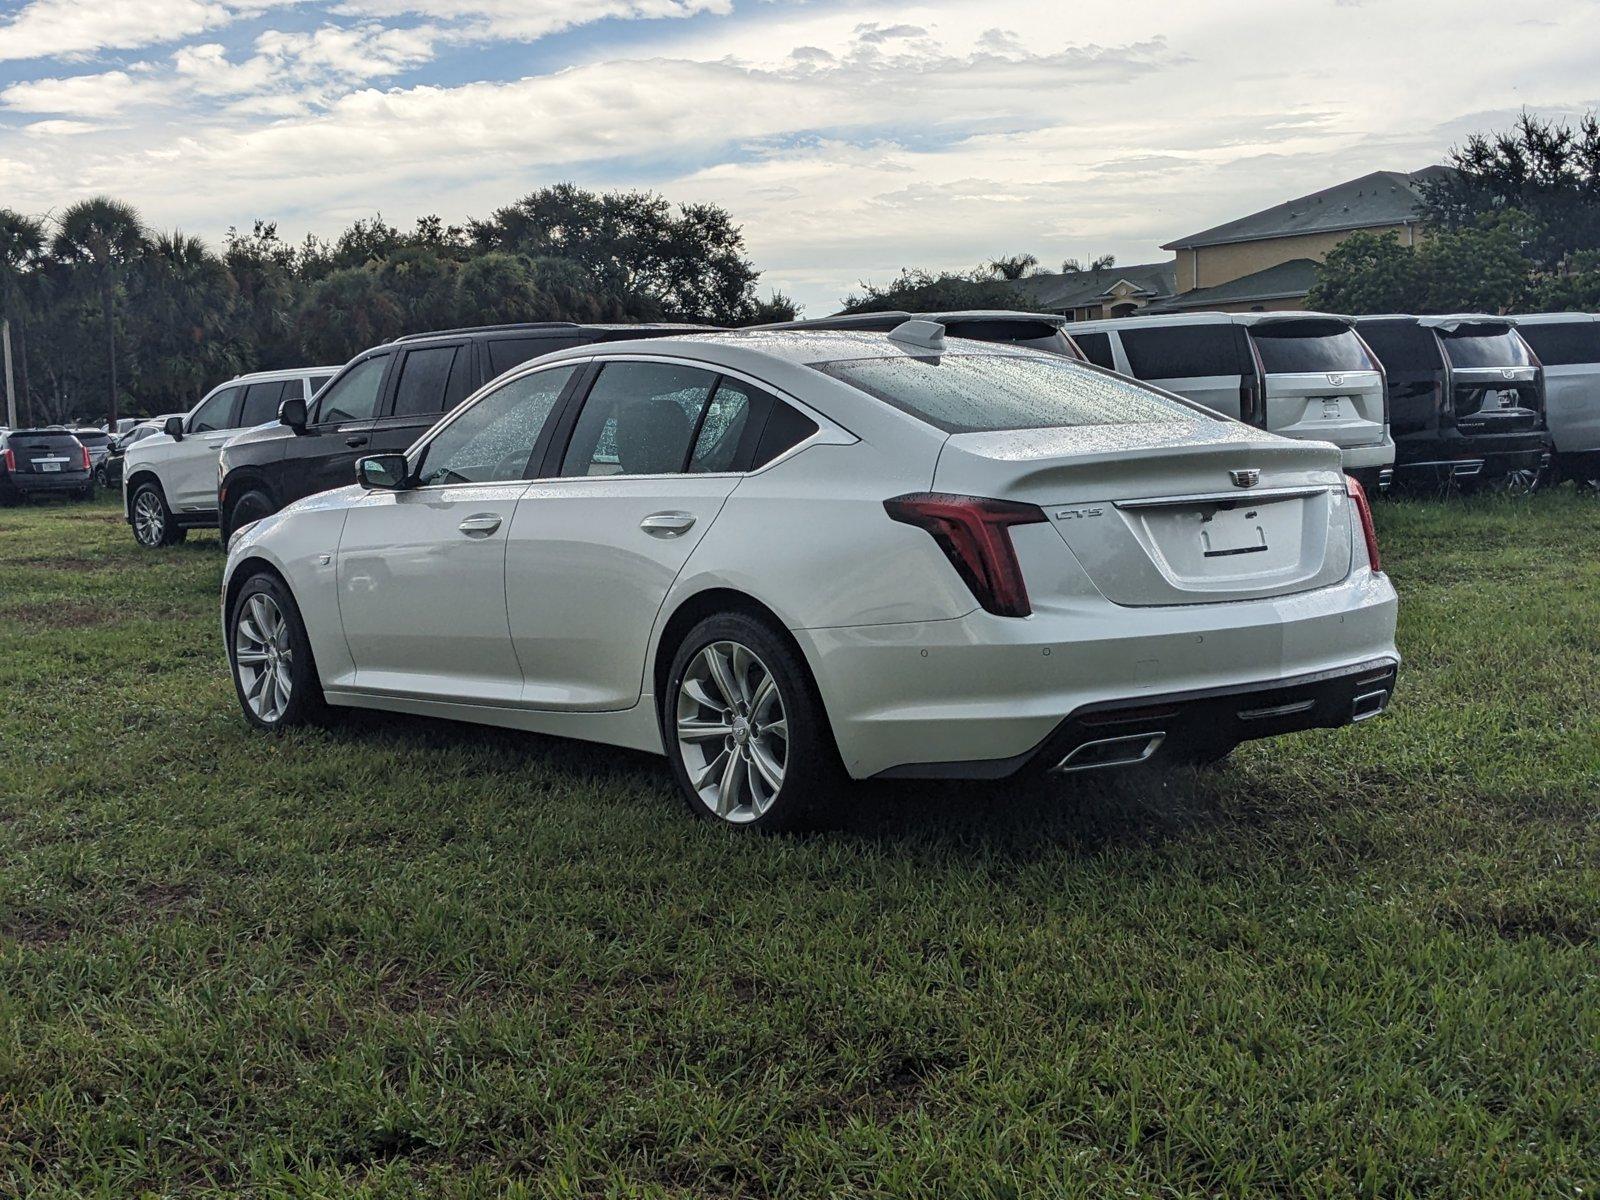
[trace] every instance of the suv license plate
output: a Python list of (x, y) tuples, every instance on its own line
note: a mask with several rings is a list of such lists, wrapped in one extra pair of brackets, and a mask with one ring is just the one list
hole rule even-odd
[(62, 468), (62, 464), (58, 461), (36, 461), (35, 465), (43, 472), (59, 472)]

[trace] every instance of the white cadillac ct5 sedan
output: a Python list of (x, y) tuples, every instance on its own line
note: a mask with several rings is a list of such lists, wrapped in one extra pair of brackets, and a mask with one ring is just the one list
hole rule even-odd
[(1037, 351), (948, 338), (937, 324), (912, 320), (891, 333), (751, 331), (582, 347), (537, 359), (481, 388), (406, 452), (361, 459), (357, 485), (313, 496), (241, 530), (231, 541), (222, 594), (226, 645), (246, 719), (266, 731), (303, 722), (332, 705), (427, 714), (663, 752), (693, 813), (749, 828), (792, 828), (816, 819), (849, 779), (910, 776), (997, 779), (1027, 770), (1066, 774), (1143, 762), (1208, 762), (1248, 739), (1360, 721), (1384, 711), (1396, 683), (1396, 593), (1381, 569), (1367, 501), (1331, 445), (1280, 438), (1088, 364)]

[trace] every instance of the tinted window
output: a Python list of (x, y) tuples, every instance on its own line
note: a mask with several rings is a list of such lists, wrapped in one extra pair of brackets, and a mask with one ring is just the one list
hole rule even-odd
[(1452, 366), (1465, 368), (1480, 367), (1522, 366), (1530, 364), (1526, 347), (1514, 331), (1497, 330), (1480, 333), (1445, 333), (1442, 339)]
[(485, 395), (446, 426), (426, 448), (417, 472), (422, 485), (517, 480), (525, 477), (536, 442), (576, 366), (562, 366), (520, 377)]
[(106, 445), (110, 440), (110, 434), (103, 431), (89, 430), (75, 430), (74, 435), (78, 441), (85, 445), (92, 447)]
[(1239, 376), (1253, 369), (1243, 352), (1237, 328), (1230, 324), (1126, 328), (1119, 333), (1132, 375), (1142, 379), (1164, 379), (1215, 376)]
[(370, 420), (375, 413), (384, 374), (389, 357), (386, 353), (360, 361), (329, 387), (319, 398), (316, 421), (324, 423)]
[(240, 387), (227, 387), (218, 392), (203, 403), (189, 423), (188, 433), (199, 433), (235, 427), (232, 420), (235, 404), (241, 391)]
[(715, 378), (707, 371), (664, 363), (606, 363), (592, 388), (577, 423), (562, 466), (562, 476), (663, 474), (683, 471)]
[(1392, 322), (1358, 323), (1358, 332), (1390, 373), (1434, 371), (1443, 366), (1432, 330), (1410, 321)]
[(1172, 423), (1202, 419), (1194, 410), (1129, 382), (1094, 372), (1066, 360), (1038, 357), (994, 355), (947, 355), (937, 358), (898, 357), (818, 363), (813, 366), (947, 432), (958, 433), (1015, 429), (1139, 423)]
[(771, 401), (764, 394), (738, 381), (723, 378), (703, 415), (688, 466), (689, 473), (718, 473), (734, 469), (743, 436), (750, 427), (754, 408), (753, 397), (761, 397), (761, 408)]
[(1359, 339), (1350, 328), (1326, 323), (1276, 322), (1251, 329), (1265, 371), (1271, 373), (1369, 371), (1374, 367)]
[(1568, 322), (1519, 325), (1519, 332), (1531, 346), (1543, 364), (1550, 366), (1559, 366), (1579, 364), (1600, 364), (1600, 321), (1588, 320)]
[(440, 413), (452, 406), (447, 403), (448, 386), (458, 351), (458, 346), (443, 346), (408, 351), (402, 360), (398, 382), (396, 386), (393, 412), (397, 417)]
[(251, 427), (275, 420), (281, 400), (288, 394), (301, 395), (301, 385), (299, 379), (287, 381), (275, 381), (250, 384), (246, 390), (244, 403), (239, 420), (241, 427)]
[(751, 470), (765, 465), (816, 432), (818, 427), (812, 420), (781, 401), (774, 400), (752, 461), (749, 465)]
[(572, 346), (584, 344), (589, 339), (569, 337), (538, 337), (534, 338), (507, 338), (490, 340), (487, 345), (492, 375), (497, 375), (533, 358)]
[(309, 386), (312, 397), (333, 378), (333, 375), (327, 374), (317, 374), (309, 377)]
[(1105, 368), (1115, 370), (1116, 366), (1108, 334), (1099, 332), (1073, 334), (1073, 338), (1083, 352), (1088, 361)]

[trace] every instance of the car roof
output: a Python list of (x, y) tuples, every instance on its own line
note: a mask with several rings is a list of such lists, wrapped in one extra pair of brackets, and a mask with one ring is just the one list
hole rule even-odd
[[(846, 359), (891, 358), (929, 358), (929, 349), (893, 340), (886, 332), (845, 330), (790, 330), (756, 328), (653, 339), (599, 343), (556, 351), (535, 361), (542, 363), (607, 355), (649, 354), (666, 356), (675, 353), (710, 363), (729, 366), (750, 365), (761, 357), (803, 366)], [(1023, 346), (952, 337), (946, 339), (944, 354), (1036, 357), (1054, 362), (1077, 362), (1060, 355)]]
[(1141, 315), (1066, 323), (1065, 332), (1073, 335), (1100, 330), (1116, 330), (1175, 326), (1238, 325), (1249, 326), (1306, 320), (1325, 320), (1351, 325), (1354, 319), (1346, 315), (1312, 310), (1282, 310), (1238, 313), (1210, 310), (1201, 312)]
[(981, 321), (985, 322), (1027, 324), (1044, 323), (1057, 330), (1066, 324), (1066, 318), (1058, 314), (1010, 310), (974, 310), (915, 311), (892, 310), (846, 314), (836, 314), (826, 317), (779, 322), (752, 327), (761, 330), (853, 329), (890, 329), (908, 320), (926, 320), (946, 324)]
[(508, 335), (571, 332), (609, 332), (650, 329), (658, 329), (689, 332), (718, 330), (724, 327), (708, 323), (694, 322), (638, 322), (582, 323), (566, 321), (542, 321), (453, 328), (402, 335), (385, 344), (407, 344), (437, 338), (458, 338), (464, 336)]
[(1561, 312), (1515, 315), (1507, 319), (1518, 325), (1594, 322), (1600, 322), (1600, 314), (1595, 314), (1569, 311)]
[(1453, 332), (1462, 326), (1478, 324), (1511, 327), (1515, 325), (1515, 318), (1491, 314), (1477, 313), (1456, 313), (1452, 314), (1380, 314), (1355, 317), (1356, 324), (1383, 322), (1413, 322), (1423, 327), (1435, 329), (1448, 333)]
[(219, 385), (224, 386), (232, 384), (282, 380), (320, 373), (336, 373), (343, 368), (341, 364), (336, 366), (318, 366), (287, 368), (239, 374)]

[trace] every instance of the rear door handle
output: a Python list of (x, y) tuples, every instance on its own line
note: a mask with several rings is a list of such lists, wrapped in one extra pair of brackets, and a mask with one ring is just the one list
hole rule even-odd
[(459, 524), (458, 529), (467, 536), (476, 537), (486, 537), (496, 531), (502, 523), (502, 518), (496, 514), (478, 514), (466, 518)]
[(345, 439), (346, 445), (353, 448), (364, 446), (368, 443), (368, 437), (364, 436), (352, 436)]
[(670, 511), (651, 514), (640, 521), (640, 528), (652, 536), (660, 538), (674, 538), (686, 532), (696, 523), (696, 517), (690, 513), (678, 511)]

